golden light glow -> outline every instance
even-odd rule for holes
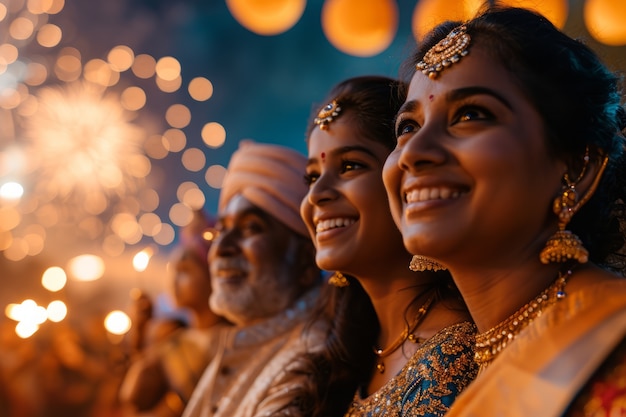
[[[180,77],[181,71],[181,66],[179,61],[175,58],[170,56],[160,58],[157,62],[155,68],[157,76],[161,79],[165,81],[173,81]]]
[[[565,25],[568,16],[569,10],[568,0],[499,0],[499,3],[510,6],[526,8],[537,12],[543,15],[557,27],[562,29]]]
[[[19,54],[18,50],[14,45],[7,43],[0,45],[0,60],[6,65],[13,63],[17,60]]]
[[[91,82],[105,87],[109,87],[117,84],[120,78],[120,76],[118,72],[112,70],[108,63],[101,59],[93,59],[85,64],[84,71],[84,75],[85,79]]]
[[[27,74],[24,80],[25,83],[31,86],[38,86],[44,83],[48,76],[48,71],[46,66],[40,63],[36,62],[30,62],[27,67]]]
[[[187,148],[182,155],[181,161],[184,167],[189,171],[193,172],[197,172],[203,169],[206,163],[206,157],[204,153],[200,149],[194,148]]]
[[[131,69],[135,76],[142,79],[146,79],[151,78],[155,74],[156,70],[156,60],[152,56],[145,54],[141,54],[136,56]]]
[[[213,85],[210,80],[203,77],[196,77],[190,81],[188,87],[188,91],[190,95],[194,100],[199,101],[205,101],[212,97],[213,93]]]
[[[226,131],[224,127],[219,123],[215,122],[211,122],[204,125],[201,131],[201,136],[203,140],[206,145],[212,148],[218,148],[224,144],[226,139]]]
[[[181,202],[186,205],[195,210],[200,210],[204,207],[206,200],[204,193],[198,188],[194,188],[186,191],[182,197]]]
[[[180,104],[174,104],[169,107],[166,112],[165,117],[166,120],[171,127],[181,129],[189,125],[191,118],[191,112],[187,106]]]
[[[0,185],[0,199],[17,200],[21,198],[24,192],[24,189],[22,185],[16,182],[8,182]]]
[[[322,27],[325,35],[333,46],[344,53],[356,56],[367,57],[379,54],[389,46],[396,34],[398,27],[398,6],[394,0],[326,0],[322,9]]]
[[[103,260],[99,256],[90,254],[84,254],[72,258],[68,263],[67,269],[70,273],[70,277],[78,281],[93,281],[101,278],[105,271],[105,265]]]
[[[167,93],[171,93],[177,91],[182,85],[182,78],[179,76],[172,80],[166,80],[157,76],[155,81],[158,88],[162,91]]]
[[[144,235],[149,236],[153,236],[157,234],[160,230],[162,225],[159,216],[154,213],[146,213],[141,215],[138,222],[141,228]]]
[[[421,40],[424,35],[438,24],[448,20],[467,20],[474,16],[485,0],[462,0],[454,3],[454,7],[451,7],[450,2],[446,0],[420,0],[415,7],[412,18],[412,30],[417,41]]]
[[[174,240],[175,236],[175,230],[171,225],[167,223],[163,223],[161,228],[158,233],[154,237],[154,241],[161,245],[167,245],[171,244]]]
[[[133,267],[137,272],[141,272],[146,270],[149,264],[150,260],[154,253],[153,248],[146,248],[135,254],[132,261]]]
[[[190,223],[193,218],[193,213],[192,209],[188,206],[182,203],[176,203],[171,206],[169,213],[169,217],[172,222],[179,227],[183,227]]]
[[[163,136],[166,140],[167,145],[167,149],[172,152],[178,152],[184,149],[186,146],[187,141],[185,133],[181,130],[177,129],[167,129],[163,134]]]
[[[113,48],[109,53],[107,59],[112,69],[119,72],[125,71],[129,69],[132,65],[134,60],[134,54],[133,50],[129,47],[124,45],[120,45]]]
[[[142,88],[135,86],[131,86],[124,90],[121,96],[121,105],[126,109],[131,111],[135,111],[139,110],[145,106],[147,99],[146,94]]]
[[[598,41],[604,44],[612,46],[619,46],[626,45],[626,8],[626,2],[622,0],[587,0],[584,4],[583,15],[585,23],[590,34]]]
[[[296,24],[304,12],[306,4],[306,0],[226,0],[226,5],[235,19],[244,27],[254,33],[267,36],[276,35],[284,32],[288,30]]]
[[[53,292],[57,292],[65,287],[67,281],[67,277],[65,271],[60,267],[54,266],[50,267],[43,273],[41,281],[43,287],[49,291]]]
[[[46,24],[39,29],[37,36],[37,40],[40,45],[46,47],[50,48],[58,45],[62,38],[62,33],[61,28],[53,24]]]
[[[211,165],[207,170],[205,174],[205,180],[210,187],[217,189],[221,189],[223,181],[227,171],[226,168],[220,165]]]
[[[25,17],[16,17],[11,23],[9,29],[9,33],[13,39],[20,40],[24,40],[29,38],[33,33],[35,26],[33,22],[29,19]]]
[[[67,315],[68,310],[66,304],[59,300],[54,300],[48,304],[47,311],[47,317],[49,321],[54,322],[59,322],[63,320]]]
[[[64,88],[49,87],[39,90],[39,106],[36,114],[27,120],[27,130],[25,135],[29,142],[30,153],[38,162],[38,172],[42,175],[37,187],[44,193],[63,197],[78,196],[81,200],[86,193],[95,189],[100,189],[106,194],[123,194],[138,187],[137,178],[129,173],[136,155],[140,154],[144,132],[136,126],[127,122],[123,109],[114,95],[104,95],[102,91],[87,84],[77,84]]]
[[[114,310],[108,314],[105,318],[104,325],[106,330],[111,333],[117,335],[122,335],[127,333],[130,329],[132,324],[130,319],[128,315],[122,311],[118,310]]]

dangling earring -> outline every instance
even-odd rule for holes
[[[344,287],[349,286],[349,282],[347,278],[340,272],[339,271],[335,271],[335,273],[329,278],[328,283],[329,284],[338,287]]]
[[[566,262],[572,259],[585,264],[588,260],[588,252],[579,237],[565,228],[572,218],[578,211],[591,197],[597,187],[608,161],[608,156],[605,156],[596,176],[588,191],[582,199],[578,201],[578,195],[575,188],[585,174],[589,159],[589,149],[587,148],[583,159],[584,163],[582,170],[578,177],[575,181],[571,181],[566,172],[563,177],[565,184],[560,196],[556,197],[553,203],[553,211],[558,217],[558,229],[556,233],[549,238],[544,248],[540,254],[540,259],[542,263],[547,264],[551,262]]]
[[[430,258],[420,255],[414,255],[411,260],[409,265],[409,269],[416,272],[431,271],[438,271],[445,270],[446,268],[434,260]]]

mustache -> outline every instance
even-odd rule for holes
[[[230,269],[239,270],[247,272],[248,270],[248,264],[245,260],[240,257],[235,257],[221,258],[219,257],[212,260],[210,266],[212,270],[226,270]]]

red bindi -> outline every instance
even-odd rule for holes
[[[326,156],[325,152],[322,152],[320,155],[323,162],[325,160],[325,156]]]
[[[432,95],[429,95],[429,99],[431,102],[434,98],[434,95],[430,94]]]

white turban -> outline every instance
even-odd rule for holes
[[[242,195],[253,204],[273,216],[294,231],[309,238],[309,234],[300,215],[300,203],[309,190],[303,179],[307,161],[306,157],[293,149],[273,144],[261,144],[245,140],[232,155],[220,194],[219,203],[219,212],[223,210],[232,197],[238,194]]]

